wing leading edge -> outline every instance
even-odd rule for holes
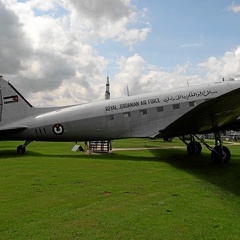
[[[234,90],[222,95],[218,97],[207,101],[197,106],[169,125],[164,129],[159,131],[161,136],[179,136],[183,135],[213,132],[226,128],[230,124],[236,120],[240,115],[240,88]]]

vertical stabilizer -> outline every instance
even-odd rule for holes
[[[0,76],[0,126],[25,118],[29,116],[33,115],[34,109],[32,105],[11,85],[8,81],[4,80],[2,76]]]

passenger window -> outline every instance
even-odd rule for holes
[[[107,122],[108,121],[114,120],[114,115],[107,115],[106,118]]]
[[[173,104],[173,109],[175,110],[180,108],[180,104]]]
[[[161,107],[157,107],[157,112],[163,112],[164,110],[163,106],[159,106]]]
[[[144,110],[140,110],[140,114],[142,115],[146,115],[147,113],[147,109],[142,109]]]
[[[196,106],[196,101],[193,101],[189,102],[189,107],[193,107]]]
[[[130,112],[125,113],[123,114],[124,118],[126,118],[131,117],[131,116]]]

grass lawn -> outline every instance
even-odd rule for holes
[[[1,142],[0,155],[0,240],[15,239],[19,240],[26,239],[120,239],[124,240],[131,239],[161,239],[165,240],[180,239],[239,239],[240,235],[239,219],[240,205],[240,145],[229,145],[232,155],[230,163],[225,165],[215,165],[210,158],[210,153],[204,146],[201,156],[194,157],[187,155],[185,148],[164,149],[166,147],[184,145],[175,139],[172,143],[165,143],[161,140],[130,139],[114,141],[113,148],[140,147],[160,147],[156,149],[131,151],[127,150],[114,151],[110,154],[95,154],[87,155],[81,152],[71,152],[72,143],[59,143],[33,142],[27,148],[26,154],[22,156],[16,155],[16,147],[21,143],[17,142]]]

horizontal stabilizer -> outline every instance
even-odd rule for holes
[[[4,126],[5,127],[1,127],[0,130],[0,134],[2,133],[6,134],[7,133],[14,133],[22,131],[28,128],[25,126]]]

